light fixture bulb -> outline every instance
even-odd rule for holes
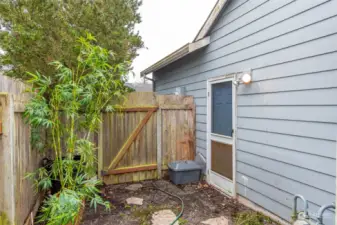
[[[243,83],[247,84],[251,82],[252,81],[252,77],[251,74],[247,73],[245,73],[242,77],[241,79]]]

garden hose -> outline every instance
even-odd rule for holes
[[[175,219],[170,225],[174,225],[179,219],[183,214],[184,210],[184,202],[182,198],[178,196],[168,192],[164,190],[159,188],[155,183],[156,182],[153,182],[153,186],[160,191],[166,194],[176,198],[180,200],[181,202],[181,210],[177,217]]]

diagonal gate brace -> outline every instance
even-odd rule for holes
[[[102,175],[114,174],[113,170],[117,167],[118,164],[124,156],[131,146],[141,131],[149,120],[153,114],[153,113],[157,111],[158,107],[154,107],[152,108],[148,108],[148,109],[147,113],[143,119],[137,126],[133,131],[118,153],[111,163],[108,168],[108,171],[102,171]]]

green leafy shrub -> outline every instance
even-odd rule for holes
[[[35,95],[27,105],[24,115],[27,122],[31,125],[32,129],[47,129],[51,139],[49,147],[54,152],[54,162],[49,170],[41,168],[27,176],[33,180],[37,191],[50,189],[53,180],[59,180],[62,189],[56,194],[50,196],[45,200],[39,220],[49,225],[63,225],[73,221],[80,210],[84,200],[90,201],[90,205],[95,208],[100,204],[110,208],[110,204],[102,200],[96,187],[101,182],[96,179],[96,147],[91,141],[101,122],[101,110],[112,111],[116,106],[112,102],[123,99],[128,90],[124,85],[123,79],[127,72],[128,64],[121,64],[109,65],[109,59],[114,55],[107,50],[95,44],[96,40],[92,35],[88,34],[85,38],[79,38],[79,54],[77,58],[77,66],[69,67],[58,61],[50,63],[55,67],[56,73],[53,82],[50,77],[37,73],[29,73],[29,81],[32,85],[31,92]],[[74,156],[80,156],[80,160],[75,160]]]
[[[244,212],[238,213],[238,214],[235,218],[235,225],[272,225],[270,224],[279,225],[268,217],[259,212],[250,211],[246,211]]]

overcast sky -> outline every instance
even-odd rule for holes
[[[192,41],[205,21],[215,4],[217,0],[143,0],[143,4],[140,10],[142,18],[142,23],[136,27],[139,30],[145,44],[146,48],[139,50],[139,56],[133,62],[135,77],[130,76],[130,82],[141,81],[140,76],[140,72],[157,61],[179,48],[185,44]]]

